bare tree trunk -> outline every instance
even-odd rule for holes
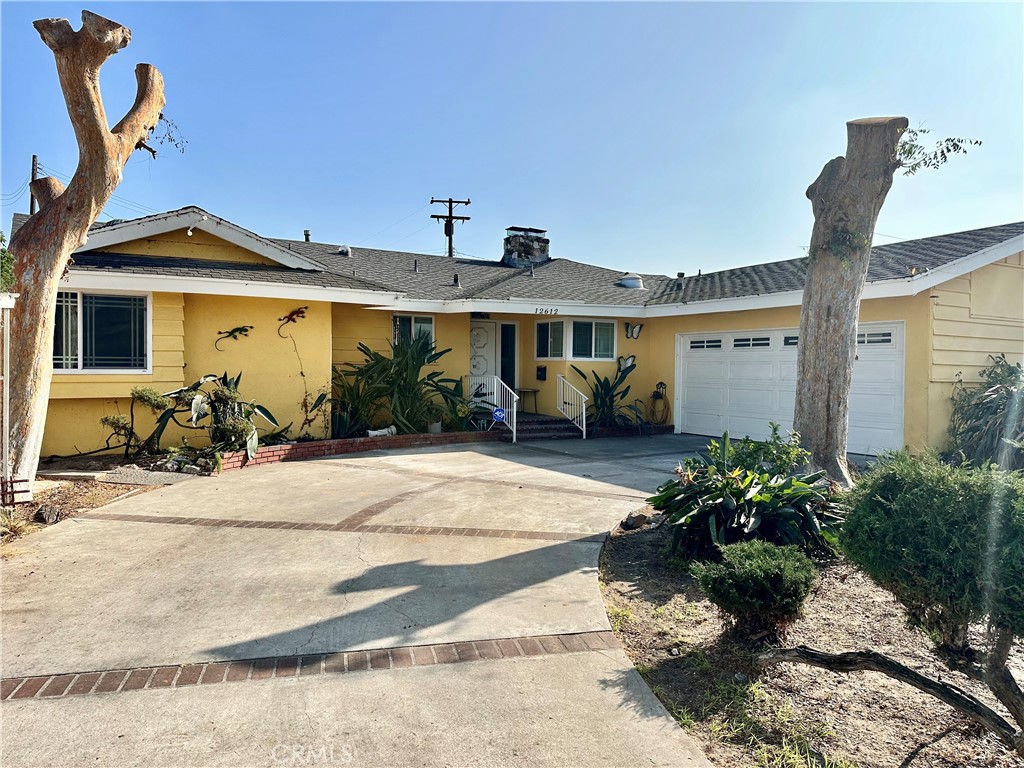
[[[798,357],[799,368],[794,423],[815,463],[833,478],[847,485],[851,483],[846,457],[848,430],[848,401],[856,350],[856,331],[860,300],[866,277],[875,223],[897,170],[896,147],[909,121],[904,117],[858,119],[847,123],[848,143],[846,155],[829,161],[805,194],[811,202],[815,218],[810,245],[807,274],[802,303]]]
[[[826,669],[837,672],[850,672],[864,670],[877,672],[910,685],[925,693],[935,697],[952,707],[994,734],[1005,744],[1024,758],[1024,735],[995,711],[967,692],[953,685],[929,678],[882,654],[871,651],[860,651],[832,654],[821,652],[805,646],[798,646],[794,648],[773,649],[759,655],[756,660],[759,667],[779,662],[793,662]]]
[[[132,152],[144,144],[160,117],[165,101],[162,75],[149,63],[136,66],[137,93],[134,105],[113,129],[109,128],[99,88],[99,71],[104,61],[130,43],[130,29],[88,11],[82,11],[82,29],[75,31],[66,19],[45,19],[33,22],[43,41],[54,53],[59,80],[79,147],[79,164],[66,190],[55,178],[40,179],[31,186],[41,208],[13,236],[9,249],[15,259],[15,292],[20,293],[12,318],[15,343],[12,349],[12,391],[18,394],[12,401],[11,418],[13,476],[33,481],[38,466],[52,375],[53,338],[58,285],[72,252],[86,242],[87,233],[122,178],[122,171]]]

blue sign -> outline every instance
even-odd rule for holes
[[[492,417],[495,422],[500,422],[504,423],[506,419],[506,413],[505,409],[500,407],[494,409],[492,413]]]

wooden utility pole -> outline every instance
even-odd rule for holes
[[[38,157],[34,153],[32,156],[31,171],[31,182],[35,182],[38,177]],[[36,213],[37,207],[36,199],[30,184],[30,209],[29,214],[32,215]]]
[[[456,205],[467,205],[471,204],[471,199],[461,200],[455,200],[451,198],[445,199],[438,199],[432,198],[430,202],[434,205],[438,203],[447,205],[448,210],[447,214],[437,214],[431,215],[431,218],[445,221],[444,229],[447,240],[447,256],[454,258],[454,252],[453,243],[454,225],[454,221],[468,221],[472,217],[464,216],[456,216],[453,212]]]

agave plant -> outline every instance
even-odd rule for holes
[[[686,557],[703,558],[715,555],[717,548],[740,541],[763,540],[782,545],[796,545],[808,553],[833,554],[835,549],[831,541],[843,520],[840,507],[834,500],[830,486],[821,483],[827,473],[823,471],[810,474],[785,476],[740,467],[729,469],[728,462],[730,443],[726,433],[716,456],[702,455],[677,468],[678,478],[662,485],[648,503],[666,515],[662,523],[673,527],[673,554],[682,548]]]
[[[615,377],[599,376],[597,372],[592,370],[592,380],[581,370],[572,364],[571,368],[590,386],[591,394],[588,405],[587,421],[595,427],[604,427],[640,424],[643,420],[643,413],[639,405],[640,401],[635,399],[631,404],[625,401],[631,389],[630,385],[624,385],[627,378],[637,368],[633,358],[620,358],[618,364]]]
[[[254,456],[260,438],[254,418],[258,416],[280,431],[279,423],[268,409],[254,401],[247,401],[242,398],[238,388],[243,374],[231,378],[226,372],[220,376],[209,374],[187,386],[165,393],[159,397],[170,404],[158,417],[154,431],[140,443],[138,453],[158,449],[165,430],[172,422],[183,428],[208,430],[213,450],[220,452],[244,447],[250,458]],[[179,416],[187,418],[186,424],[179,420]],[[209,417],[209,424],[201,423]]]

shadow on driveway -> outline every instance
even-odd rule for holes
[[[609,628],[596,581],[598,543],[569,541],[543,546],[477,563],[432,565],[418,559],[373,566],[361,575],[338,582],[329,589],[330,594],[348,596],[377,591],[400,592],[368,605],[360,598],[360,608],[310,624],[207,650],[225,661],[271,655],[318,653],[438,642],[436,630],[427,636],[424,630],[445,625],[442,631],[447,641],[495,639],[536,634],[589,631]],[[501,610],[478,611],[482,606],[501,600]],[[357,546],[353,554],[363,557]]]

